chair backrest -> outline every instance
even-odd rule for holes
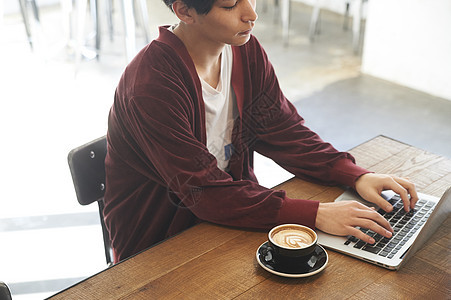
[[[5,283],[0,281],[0,300],[10,300],[12,299],[10,291],[8,287]]]
[[[87,205],[97,201],[99,207],[100,221],[102,228],[104,243],[106,260],[108,265],[112,265],[112,250],[108,232],[105,226],[104,221],[103,214],[105,186],[105,159],[107,150],[106,135],[97,139],[87,143],[70,151],[68,155],[68,161],[78,201],[81,205]]]

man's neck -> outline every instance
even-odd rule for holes
[[[174,34],[181,39],[188,51],[193,61],[199,76],[213,87],[216,87],[219,81],[221,65],[221,54],[225,45],[223,44],[213,44],[206,41],[198,36],[194,30],[189,30],[185,24],[181,23],[174,29]]]

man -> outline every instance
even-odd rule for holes
[[[354,187],[361,196],[387,210],[393,209],[380,195],[381,190],[391,189],[400,194],[407,210],[415,205],[417,197],[414,185],[406,179],[373,173],[357,166],[350,154],[339,152],[306,127],[303,120],[281,92],[275,73],[262,47],[251,33],[257,18],[254,0],[164,0],[181,21],[175,26],[160,27],[160,37],[143,49],[127,67],[118,85],[109,118],[108,145],[106,164],[105,222],[109,230],[116,262],[140,251],[203,220],[230,226],[267,229],[282,223],[299,223],[337,235],[353,235],[370,243],[375,242],[355,227],[364,227],[391,238],[392,230],[388,222],[374,210],[356,202],[326,203],[288,198],[284,192],[267,189],[259,185],[253,171],[253,151],[269,157],[298,177],[326,184],[342,184]]]

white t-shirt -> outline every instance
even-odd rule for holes
[[[221,170],[228,170],[229,161],[233,151],[232,140],[232,135],[234,120],[237,114],[237,111],[235,95],[231,86],[231,77],[233,57],[232,49],[230,45],[226,45],[221,56],[221,67],[219,83],[215,89],[201,78],[203,98],[205,103],[207,136],[207,147],[210,153],[216,157],[218,166]]]

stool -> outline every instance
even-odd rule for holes
[[[347,31],[347,27],[349,16],[349,10],[351,5],[352,10],[353,22],[352,28],[353,34],[353,40],[352,44],[354,53],[358,54],[360,46],[361,24],[363,8],[363,3],[368,0],[349,0],[351,1],[346,1],[345,14],[343,29]],[[320,32],[318,26],[321,6],[320,0],[317,0],[313,8],[309,31],[309,38],[313,43],[315,35]]]
[[[99,17],[99,0],[62,0],[61,1],[63,9],[66,13],[69,25],[69,46],[73,48],[75,52],[76,69],[78,67],[83,56],[91,59],[99,55],[101,40],[101,29]],[[142,26],[144,31],[146,44],[150,42],[149,24],[146,0],[118,0],[120,5],[125,37],[125,51],[127,61],[130,61],[136,53],[136,26],[138,20]],[[88,49],[85,45],[87,38],[85,34],[85,30],[88,6],[88,1],[91,19],[94,25],[94,32],[88,36],[95,35],[95,50]],[[111,40],[113,37],[113,0],[105,0],[105,4],[109,36]],[[75,20],[75,26],[71,25]]]
[[[356,54],[359,52],[360,42],[361,28],[361,24],[363,4],[366,0],[351,0],[346,2],[345,19],[344,28],[346,31],[347,27],[347,20],[349,17],[349,7],[352,6],[353,24],[352,28],[353,32],[353,44],[352,42],[353,49]],[[283,36],[284,45],[287,46],[288,44],[289,33],[289,29],[291,13],[291,0],[282,0],[281,13],[282,18]],[[315,35],[319,33],[319,22],[321,6],[321,0],[316,0],[316,1],[313,7],[309,30],[309,38],[312,43],[314,41]]]
[[[29,44],[30,44],[30,47],[33,51],[33,40],[28,12],[28,5],[31,5],[33,13],[33,15],[35,19],[39,24],[40,21],[39,14],[37,5],[35,0],[19,0],[20,9],[25,27],[26,32]]]
[[[135,0],[135,2],[132,0],[119,0],[121,1],[124,26],[125,34],[125,44],[127,61],[131,61],[136,53],[136,39],[135,22],[136,6],[132,5],[138,3],[139,8],[138,9],[140,14],[138,16],[142,24],[145,35],[146,43],[150,43],[149,25],[147,7],[146,0]]]

